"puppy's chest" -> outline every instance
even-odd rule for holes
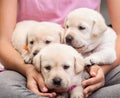
[[[78,84],[79,84],[84,80],[88,79],[90,76],[86,70],[84,70],[84,71],[74,77],[73,76],[72,83],[73,85]]]

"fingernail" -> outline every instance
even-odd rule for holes
[[[42,90],[44,92],[48,91],[49,90],[45,87],[43,87]]]
[[[56,93],[53,93],[54,96],[56,96]]]
[[[96,73],[94,72],[92,72],[92,75],[96,76]]]
[[[87,93],[86,98],[88,98],[88,94]]]
[[[86,83],[84,82],[81,83],[83,84],[81,85],[86,86]]]

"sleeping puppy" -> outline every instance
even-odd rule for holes
[[[63,38],[64,30],[61,26],[55,23],[48,22],[44,22],[28,21],[23,21],[18,23],[17,23],[16,27],[13,33],[12,40],[13,47],[18,51],[19,51],[22,56],[24,59],[25,63],[32,63],[32,60],[33,58],[37,53],[40,49],[47,45],[51,43],[61,43],[63,42]]]
[[[115,48],[116,36],[116,35],[112,28],[107,27],[107,26],[103,17],[100,13],[91,9],[85,8],[81,8],[74,10],[75,11],[70,12],[66,18],[65,23],[65,44],[66,42],[69,46],[70,45],[80,52],[85,57],[85,61],[86,65],[101,64],[110,64],[114,62],[116,58]]]
[[[42,49],[41,50],[34,58],[33,60],[33,64],[36,68],[42,75],[46,85],[48,89],[54,91],[58,94],[57,97],[58,98],[69,98],[66,96],[69,92],[70,94],[70,98],[83,98],[83,87],[81,86],[81,82],[85,79],[89,77],[89,76],[86,71],[85,73],[84,66],[84,62],[83,58],[80,53],[79,53],[72,47],[65,44],[54,43],[49,45],[48,45]]]

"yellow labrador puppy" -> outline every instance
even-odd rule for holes
[[[36,55],[39,50],[45,46],[51,43],[61,43],[63,42],[63,38],[64,30],[61,26],[55,23],[49,22],[44,22],[28,21],[24,21],[17,23],[16,27],[13,33],[12,40],[13,47],[21,53],[24,59],[25,63],[32,63],[32,58],[33,60],[34,55]]]
[[[88,75],[85,71],[84,68],[84,62],[83,58],[80,53],[79,53],[72,47],[65,44],[64,44],[55,43],[48,45],[42,49],[41,50],[33,59],[33,63],[36,68],[42,75],[44,79],[45,83],[49,90],[52,90],[58,93],[58,94],[57,98],[68,98],[66,96],[69,91],[70,95],[70,98],[83,98],[83,87],[81,85],[81,81],[82,81],[89,76]]]
[[[107,27],[107,26],[103,17],[100,13],[94,10],[86,8],[80,8],[75,10],[71,12],[70,12],[66,18],[65,23],[65,42],[70,45],[72,46],[81,53],[82,53],[85,58],[85,61],[86,65],[101,64],[110,64],[114,62],[116,58],[115,48],[116,36],[116,35],[112,28]]]

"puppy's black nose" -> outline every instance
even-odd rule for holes
[[[62,79],[57,77],[53,79],[53,84],[57,86],[60,86],[61,84]]]
[[[33,56],[37,55],[39,51],[40,50],[36,50],[33,52]]]
[[[66,43],[71,44],[71,43],[73,39],[74,38],[70,35],[66,36]]]

